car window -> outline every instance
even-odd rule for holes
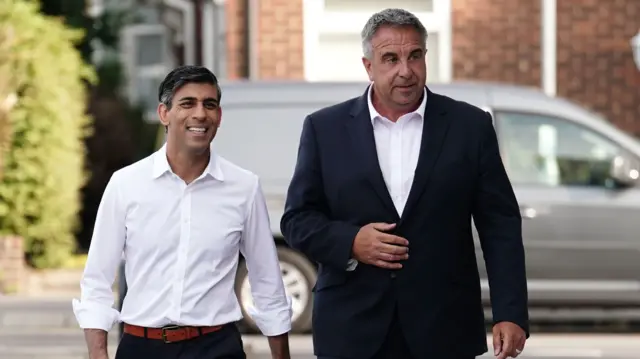
[[[513,113],[497,113],[498,127],[505,166],[513,184],[533,184],[553,186],[589,186],[612,187],[613,183],[609,176],[612,160],[623,152],[620,147],[605,137],[592,130],[567,120],[535,114]]]

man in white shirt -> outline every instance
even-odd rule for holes
[[[289,359],[288,334],[291,327],[291,309],[285,294],[275,246],[271,233],[266,203],[257,176],[229,162],[211,151],[211,145],[221,121],[221,90],[214,74],[202,67],[186,66],[173,70],[160,85],[158,114],[167,131],[167,144],[154,154],[114,173],[105,190],[98,212],[87,262],[81,284],[81,300],[73,300],[73,307],[78,323],[84,330],[91,359],[107,359],[107,333],[119,320],[124,322],[124,333],[116,354],[117,359],[176,359],[207,358],[244,359],[245,355],[240,334],[234,323],[243,317],[234,291],[234,282],[240,252],[246,261],[256,309],[252,316],[264,335],[268,336],[273,359]],[[113,307],[112,283],[124,252],[128,290],[120,314]]]

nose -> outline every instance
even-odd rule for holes
[[[203,104],[201,103],[199,103],[194,109],[192,116],[195,119],[202,120],[206,118],[206,111]]]
[[[402,78],[409,79],[412,77],[413,73],[409,65],[408,60],[403,60],[400,64],[399,74]]]

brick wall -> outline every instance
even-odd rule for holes
[[[229,79],[234,80],[244,78],[248,75],[248,60],[246,54],[246,41],[247,37],[246,14],[246,0],[225,0],[226,26],[226,39],[227,73]]]
[[[572,99],[606,116],[608,120],[627,131],[640,136],[640,73],[634,63],[629,40],[640,30],[640,0],[620,0],[603,2],[596,0],[562,0],[558,3],[557,26],[558,33],[557,42],[557,75],[558,95]]]
[[[25,268],[23,242],[22,238],[14,236],[0,236],[0,293],[12,292],[20,290],[20,284],[23,279]]]
[[[257,10],[258,28],[255,53],[259,54],[257,61],[257,71],[259,79],[304,79],[303,34],[303,0],[259,0]],[[228,73],[230,79],[246,78],[249,74],[249,62],[246,45],[248,36],[246,23],[247,15],[247,0],[226,0],[227,20],[227,33]]]
[[[539,87],[541,83],[541,54],[540,39],[541,19],[540,15],[541,7],[539,0],[452,0],[453,79],[458,80],[474,80],[493,81]]]
[[[260,56],[258,60],[258,75],[260,79],[304,79],[303,36],[303,0],[259,0],[258,41],[258,52]]]

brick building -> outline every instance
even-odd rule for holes
[[[292,79],[317,81],[367,80],[366,74],[361,64],[360,30],[371,13],[386,7],[402,7],[417,14],[430,32],[428,42],[428,82],[446,82],[458,80],[478,80],[502,82],[539,87],[550,94],[569,98],[598,112],[623,129],[640,136],[640,72],[634,63],[630,41],[640,28],[640,1],[634,0],[456,0],[164,0],[166,5],[183,16],[165,16],[165,21],[173,24],[178,34],[175,38],[181,53],[177,63],[203,63],[225,79]],[[148,86],[143,79],[133,93],[153,92],[159,74],[164,72],[166,66],[155,67],[157,71],[146,71],[134,66],[129,70],[138,76],[149,74]],[[140,46],[151,46],[148,40],[139,40]],[[136,48],[135,36],[129,42],[131,48]]]

